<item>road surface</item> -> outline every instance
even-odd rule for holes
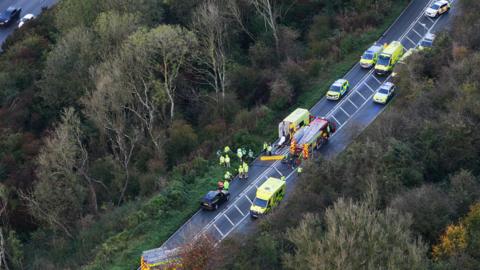
[[[255,196],[256,188],[262,184],[268,177],[274,177],[287,176],[287,192],[292,189],[297,178],[295,173],[286,165],[278,161],[273,163],[256,160],[250,167],[249,180],[243,180],[235,179],[230,186],[231,197],[229,202],[214,212],[199,211],[195,214],[181,227],[159,248],[144,252],[143,257],[149,261],[153,259],[164,251],[174,249],[191,240],[196,236],[206,233],[215,239],[220,241],[233,233],[243,233],[256,224],[249,216],[249,209]],[[385,106],[372,103],[372,97],[377,88],[391,77],[382,77],[374,75],[373,70],[364,70],[357,64],[343,77],[350,81],[351,87],[347,95],[339,101],[329,101],[323,98],[310,110],[313,115],[323,117],[325,116],[337,124],[337,130],[330,139],[329,143],[321,148],[318,154],[322,155],[327,158],[332,158],[343,150],[384,110]],[[423,16],[423,12],[432,0],[414,0],[410,4],[386,32],[377,41],[382,44],[398,40],[408,49],[416,46],[428,32],[436,32],[446,27],[455,10],[455,3],[452,4],[452,11],[436,19],[431,19]],[[288,151],[286,147],[278,152],[282,154]]]
[[[41,13],[43,7],[50,7],[55,4],[59,0],[0,0],[0,12],[3,12],[7,7],[12,6],[19,7],[23,9],[20,15],[20,18],[29,13],[31,13],[37,16]],[[0,47],[6,39],[17,27],[18,23],[13,23],[6,27],[0,27]],[[1,47],[0,50],[1,52]]]

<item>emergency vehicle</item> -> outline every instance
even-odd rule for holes
[[[335,125],[326,118],[316,118],[308,125],[298,131],[294,136],[291,142],[290,151],[290,156],[294,158],[300,158],[307,159],[312,155],[313,150],[318,149],[322,145],[328,142],[331,134],[335,132]]]
[[[252,218],[256,218],[269,212],[273,208],[278,205],[285,195],[286,189],[286,182],[277,178],[270,177],[259,187],[258,187],[256,192],[256,196],[250,209],[250,215]]]
[[[430,18],[435,18],[449,11],[451,7],[449,1],[445,0],[441,0],[439,1],[435,1],[425,12],[425,16],[432,17]]]
[[[143,252],[140,263],[140,270],[177,270],[182,269],[182,263],[180,253],[180,249],[176,248],[177,249],[167,250],[163,248],[159,248],[150,250]]]
[[[332,84],[326,94],[326,98],[329,100],[338,100],[347,93],[350,87],[348,80],[344,79],[338,79]]]
[[[382,45],[374,44],[364,52],[361,58],[359,63],[362,68],[369,68],[373,67],[376,63],[379,55],[382,51],[383,47]]]
[[[388,45],[382,52],[379,56],[379,57],[375,66],[375,72],[379,75],[384,75],[393,70],[393,69],[395,65],[399,60],[402,56],[404,52],[404,46],[398,41],[394,41]]]
[[[278,129],[279,135],[279,145],[284,145],[285,143],[289,143],[294,133],[299,129],[304,126],[309,124],[311,117],[310,112],[306,109],[298,108],[286,117],[283,121],[279,123]]]

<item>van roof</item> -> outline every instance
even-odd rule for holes
[[[380,50],[384,47],[383,46],[376,44],[373,45],[367,49],[367,52],[376,53],[380,51],[382,51]]]
[[[398,41],[393,41],[383,50],[382,54],[387,54],[391,55],[396,51],[398,47],[403,47],[403,45]]]
[[[295,122],[300,118],[306,115],[308,116],[309,115],[309,111],[306,109],[300,108],[298,108],[294,111],[283,120],[285,122]]]
[[[261,199],[267,200],[281,188],[281,187],[285,185],[285,181],[283,181],[277,178],[270,177],[257,189],[256,196],[257,197]]]

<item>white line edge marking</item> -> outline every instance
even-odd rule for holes
[[[214,222],[213,226],[219,233],[221,236],[222,237],[224,237],[224,235],[222,231],[217,227],[215,223]]]
[[[357,105],[353,103],[353,101],[349,98],[348,100],[350,103],[351,104],[357,109],[358,109],[358,106]]]
[[[368,99],[364,97],[366,96],[362,96],[364,95],[359,92],[361,91],[357,91],[357,95],[358,93],[364,100]]]
[[[234,206],[237,210],[242,216],[246,216],[245,215],[236,204]]]
[[[346,114],[348,118],[349,116],[350,118],[350,114],[345,111],[341,106],[340,109],[340,110]]]
[[[236,225],[232,222],[232,221],[228,216],[227,214],[222,215],[229,221],[232,226]]]
[[[372,93],[376,91],[370,86],[366,83],[365,84],[365,85]]]

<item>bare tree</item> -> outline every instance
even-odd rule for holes
[[[279,49],[279,40],[278,25],[277,20],[280,16],[279,10],[276,5],[276,0],[248,0],[254,7],[257,12],[264,20],[265,28],[270,28],[274,39],[276,51],[278,55]]]
[[[124,183],[118,199],[118,204],[122,203],[130,178],[130,173],[129,166],[133,152],[141,137],[140,132],[141,128],[136,123],[136,121],[132,121],[132,113],[125,108],[130,102],[132,97],[121,92],[121,89],[110,75],[110,73],[119,71],[112,65],[104,65],[97,71],[96,86],[96,90],[92,92],[84,102],[86,109],[86,113],[107,138],[110,143],[111,150],[116,161],[118,161],[124,171],[125,175]]]
[[[256,40],[252,33],[250,32],[245,24],[245,18],[244,13],[238,3],[238,0],[227,0],[225,4],[228,11],[229,16],[238,24],[243,32],[248,35],[250,39],[254,41]]]
[[[205,77],[205,82],[214,89],[217,95],[221,93],[223,100],[225,96],[226,82],[226,64],[227,58],[226,53],[228,24],[223,1],[213,0],[206,0],[196,11],[193,16],[193,28],[199,42],[201,53],[197,54],[197,61],[200,66],[194,68]]]

